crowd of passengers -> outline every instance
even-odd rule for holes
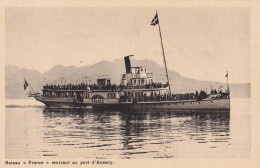
[[[185,100],[192,100],[196,99],[197,100],[201,100],[207,98],[208,98],[208,94],[205,91],[201,90],[199,94],[197,90],[195,93],[176,94],[165,94],[161,95],[157,94],[157,95],[155,94],[148,96],[145,94],[138,96],[139,97],[135,99],[138,101],[168,101]],[[125,95],[120,97],[121,101],[132,101],[133,97]]]
[[[162,94],[164,95],[155,94],[148,96],[144,94],[138,96],[137,101],[158,101],[187,100],[192,100],[196,99],[197,100],[201,100],[207,98],[208,98],[208,94],[205,91],[201,90],[200,92],[196,91],[195,93],[175,94]],[[50,85],[46,84],[46,85],[42,87],[45,89],[65,90],[118,90],[127,88],[127,86],[123,85],[118,85],[114,84],[108,85],[104,85],[90,84],[88,85],[84,83],[80,83],[82,84],[75,85],[71,84],[65,85]],[[160,83],[151,83],[153,84],[144,85],[144,88],[152,88],[150,87],[156,88],[160,88],[168,86]],[[120,99],[122,101],[132,101],[133,97],[125,95],[124,93],[124,96],[121,96]],[[216,90],[212,90],[210,94],[217,94],[218,92]],[[220,93],[222,93],[221,89],[219,93]]]
[[[64,90],[113,90],[126,89],[128,86],[120,84],[121,85],[112,84],[102,85],[92,84],[88,84],[82,83],[80,84],[76,84],[78,85],[73,84],[61,85],[55,85],[49,84],[51,85],[45,84],[47,85],[43,86],[43,89],[47,89]],[[151,84],[147,84],[143,86],[139,86],[140,87],[148,89],[153,88],[162,88],[167,86],[167,85],[159,83],[153,83]],[[136,86],[137,88],[138,86],[138,85]]]

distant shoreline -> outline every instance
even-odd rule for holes
[[[88,65],[80,67],[76,67],[56,66],[50,70],[44,73],[41,73],[35,70],[30,70],[9,65],[5,65],[5,99],[25,99],[29,89],[24,90],[23,86],[25,78],[35,91],[41,91],[43,85],[47,83],[52,84],[61,84],[61,79],[64,77],[63,83],[78,83],[82,82],[85,76],[91,77],[91,83],[96,83],[96,79],[98,76],[106,74],[110,77],[112,83],[119,84],[120,80],[121,74],[125,72],[125,68],[123,62],[122,64],[123,59],[121,60],[117,60],[113,62],[103,61],[93,65]],[[211,88],[216,89],[221,88],[222,90],[226,90],[226,83],[222,82],[204,81],[186,77],[173,70],[168,70],[169,77],[172,90],[175,93],[195,93],[196,89],[197,91],[204,90],[209,92]],[[151,60],[137,60],[133,59],[133,65],[145,65],[148,72],[154,74],[154,81],[157,82],[164,83],[166,78],[162,79],[162,74],[156,74],[161,71],[163,67],[157,63]],[[251,96],[251,83],[230,83],[231,97],[243,97],[247,98]],[[223,74],[223,79],[225,79],[225,74]]]

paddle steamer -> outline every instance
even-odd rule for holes
[[[171,109],[208,110],[230,110],[230,95],[227,81],[227,90],[224,92],[212,92],[208,94],[204,91],[182,94],[173,94],[171,91],[168,75],[161,34],[158,16],[157,12],[151,24],[152,26],[158,25],[159,29],[164,63],[167,80],[166,84],[157,83],[154,81],[152,73],[148,73],[146,67],[141,66],[139,67],[132,67],[130,59],[131,55],[124,57],[126,72],[121,77],[121,81],[119,85],[111,84],[111,79],[108,77],[104,77],[98,78],[96,84],[87,84],[83,83],[79,85],[49,85],[43,86],[42,95],[37,94],[33,94],[34,98],[49,107],[88,107],[86,106],[106,108],[108,107],[122,109],[147,109],[151,108],[160,109]],[[226,77],[228,78],[228,73]],[[27,85],[29,84],[25,81]]]
[[[104,77],[97,79],[97,84],[90,84],[70,85],[72,84],[64,85],[45,85],[42,90],[42,95],[36,94],[35,93],[34,98],[49,107],[85,107],[89,106],[94,107],[102,107],[106,108],[108,107],[122,109],[147,109],[151,108],[166,109],[191,109],[189,110],[203,109],[207,110],[212,109],[225,110],[230,109],[230,102],[229,91],[207,94],[203,91],[195,93],[177,94],[170,93],[169,85],[168,83],[164,84],[154,82],[153,75],[152,73],[148,73],[146,68],[141,66],[139,67],[131,67],[130,56],[125,56],[125,63],[126,73],[122,74],[120,85],[111,84],[111,79],[108,77]]]

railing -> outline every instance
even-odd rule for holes
[[[210,99],[229,99],[229,93],[221,93],[221,96],[217,97],[210,98],[209,95],[196,95],[192,93],[190,94],[183,94],[167,96],[161,96],[141,97],[135,98],[131,97],[123,97],[125,96],[120,97],[120,102],[142,102],[165,101],[199,101]]]
[[[147,73],[147,77],[153,77],[153,73]]]
[[[144,89],[161,88],[165,88],[169,85],[166,84],[156,83],[152,84],[142,85],[129,86],[121,85],[87,85],[80,87],[72,86],[74,87],[64,87],[54,86],[48,87],[44,86],[42,90],[43,91],[78,91],[95,90],[114,90],[131,89]]]
[[[142,73],[138,74],[133,74],[133,76],[131,77],[136,78],[152,78],[153,77],[153,73]],[[125,77],[125,76],[124,75],[124,77]]]
[[[48,100],[53,101],[53,100],[58,101],[72,101],[77,102],[75,101],[79,102],[83,102],[83,97],[77,96],[79,97],[55,97],[41,96],[40,99],[42,100],[46,100],[44,101]]]
[[[151,102],[166,101],[173,101],[188,100],[196,100],[196,98],[189,98],[185,99],[173,97],[144,97],[140,98],[120,98],[120,102]]]
[[[73,97],[54,97],[42,96],[42,99],[45,100],[73,100]]]
[[[152,85],[142,85],[128,86],[124,86],[124,89],[146,89],[161,88],[165,88],[169,85],[165,84],[161,84],[157,85],[156,84]]]

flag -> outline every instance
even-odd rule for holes
[[[226,73],[225,77],[228,77],[228,71],[227,74]]]
[[[157,13],[156,13],[155,17],[152,19],[154,20],[152,20],[150,25],[153,25],[154,26],[159,23],[159,21]]]
[[[24,89],[25,91],[28,86],[29,85],[27,81],[24,79],[25,81],[24,85]]]

